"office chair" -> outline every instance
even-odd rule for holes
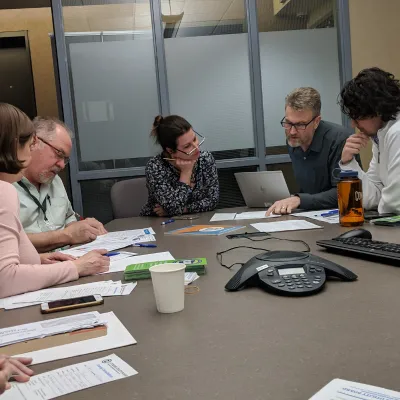
[[[148,191],[146,185],[146,179],[143,177],[120,181],[114,184],[111,189],[111,199],[114,218],[127,218],[139,216],[141,209],[148,199]]]

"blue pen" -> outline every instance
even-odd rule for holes
[[[336,215],[340,212],[337,210],[334,210],[330,211],[326,213],[322,213],[321,216],[322,217],[327,217]]]
[[[156,244],[152,244],[140,243],[136,243],[132,245],[138,247],[151,248],[156,248],[157,246]]]
[[[115,256],[121,254],[118,252],[109,252],[104,255],[110,257]]]
[[[174,222],[176,221],[174,219],[170,219],[166,221],[164,221],[160,224],[162,225],[166,225]]]

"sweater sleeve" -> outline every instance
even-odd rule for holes
[[[178,215],[183,214],[189,198],[192,192],[192,188],[188,185],[182,182],[178,182],[176,186],[170,181],[166,169],[155,160],[151,160],[146,167],[146,181],[148,190],[155,198],[158,203],[169,216]]]
[[[201,199],[192,202],[188,204],[187,209],[189,213],[197,213],[210,211],[216,209],[219,199],[219,182],[217,169],[215,161],[212,155],[210,153],[205,160],[206,164],[203,173],[205,177],[205,186],[202,190],[203,195]]]
[[[0,298],[6,297],[27,292],[32,291],[78,279],[78,274],[77,269],[72,261],[46,265],[41,265],[39,256],[23,230],[18,216],[19,210],[19,206],[17,192],[13,186],[3,183],[1,188],[0,203]],[[31,263],[20,263],[21,258],[24,262],[32,260]]]
[[[357,162],[354,157],[349,163],[345,164],[339,163],[340,168],[344,170],[354,170],[358,172],[358,177],[362,180],[363,198],[363,207],[368,210],[377,208],[380,201],[383,185],[379,176],[378,165],[378,148],[376,144],[373,144],[373,156],[371,161],[367,172],[364,172]],[[381,210],[378,212],[391,212],[388,210]],[[400,172],[398,169],[396,173]]]

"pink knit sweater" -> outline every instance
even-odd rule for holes
[[[76,267],[72,261],[63,262],[52,264],[42,265],[39,255],[24,231],[19,218],[19,202],[16,189],[10,184],[0,180],[0,298],[32,291],[78,279],[79,277]]]

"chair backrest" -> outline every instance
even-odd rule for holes
[[[120,181],[114,184],[111,189],[111,199],[114,217],[115,218],[126,218],[139,216],[139,214],[143,206],[148,201],[148,191],[146,185],[146,178],[142,177],[143,178],[138,178]]]

